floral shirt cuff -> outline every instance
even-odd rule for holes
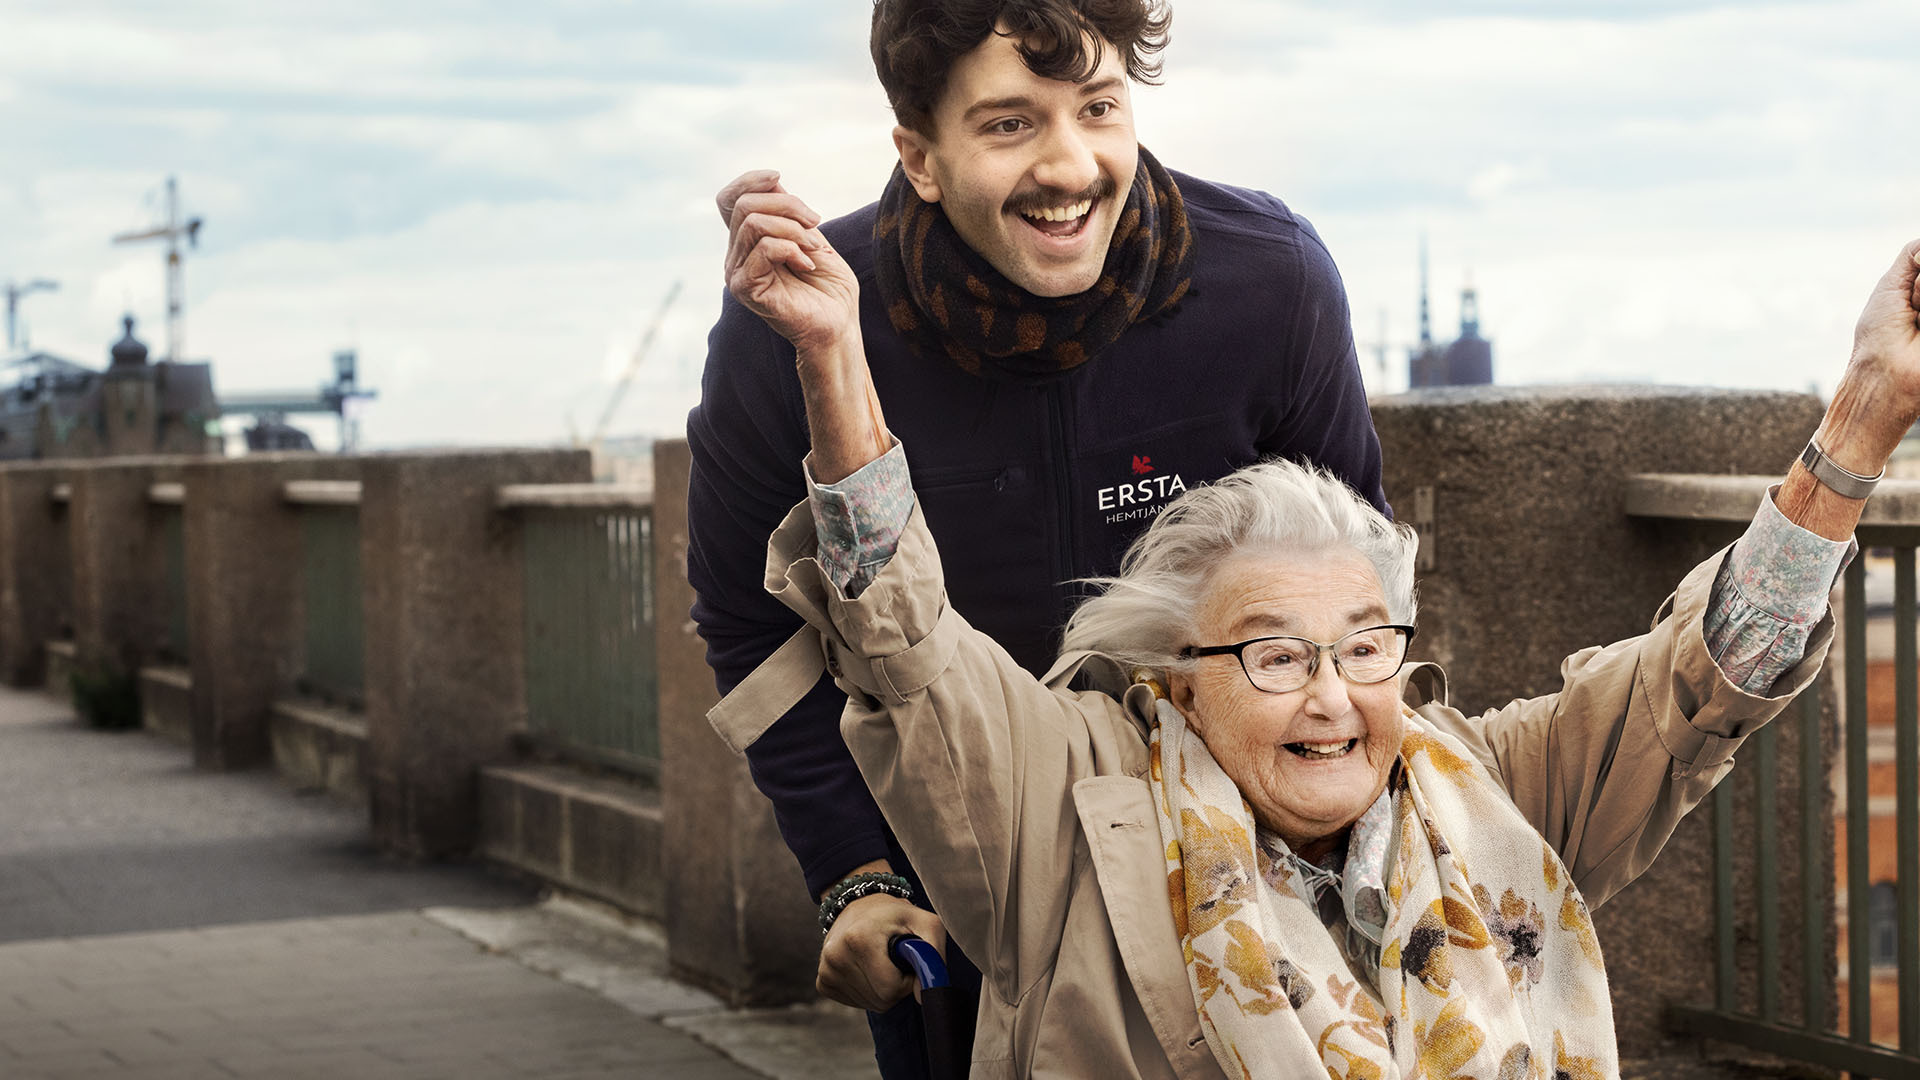
[[[1828,609],[1829,595],[1855,548],[1852,541],[1831,541],[1790,522],[1774,504],[1772,490],[1762,499],[1752,524],[1733,548],[1716,579],[1702,627],[1709,653],[1731,682],[1748,693],[1767,696],[1776,681],[1804,657],[1807,642]]]
[[[857,597],[894,555],[915,499],[903,448],[897,439],[886,453],[840,481],[826,485],[816,484],[808,461],[804,463],[810,504],[818,538],[818,559],[832,581],[848,599]]]

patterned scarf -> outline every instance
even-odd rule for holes
[[[1312,892],[1291,859],[1273,857],[1284,845],[1258,830],[1243,797],[1178,711],[1162,700],[1150,742],[1151,780],[1166,848],[1170,897],[1205,1037],[1227,1076],[1255,1080],[1326,1075],[1335,1080],[1473,1076],[1489,1080],[1609,1080],[1619,1073],[1605,966],[1586,906],[1562,862],[1464,750],[1408,712],[1394,801],[1399,839],[1386,880],[1389,905],[1375,988],[1357,978],[1313,905]]]
[[[923,201],[897,165],[880,200],[875,225],[877,286],[893,327],[923,356],[949,358],[968,373],[1013,381],[1036,382],[1086,362],[1119,337],[1129,325],[1171,310],[1188,292],[1192,280],[1193,242],[1181,193],[1168,172],[1142,146],[1136,176],[1117,220],[1100,280],[1085,292],[1056,298],[1037,297],[1011,282],[961,239],[940,206]]]

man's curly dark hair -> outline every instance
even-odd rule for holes
[[[1045,78],[1083,82],[1098,69],[1108,44],[1119,51],[1129,77],[1142,83],[1156,83],[1162,68],[1157,54],[1167,45],[1172,15],[1164,0],[875,0],[870,41],[875,68],[899,123],[933,138],[932,112],[944,90],[951,66],[1004,23],[1028,69]]]

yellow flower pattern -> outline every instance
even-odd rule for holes
[[[1388,917],[1374,984],[1356,979],[1340,944],[1328,931],[1289,859],[1262,860],[1261,848],[1278,842],[1258,831],[1245,801],[1177,711],[1162,702],[1150,747],[1150,774],[1166,843],[1168,890],[1205,1038],[1227,1076],[1254,1078],[1327,1076],[1332,1080],[1604,1080],[1619,1075],[1603,964],[1587,907],[1560,861],[1471,755],[1410,713],[1394,802],[1399,838],[1387,876]]]

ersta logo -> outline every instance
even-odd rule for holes
[[[1105,522],[1111,524],[1152,516],[1158,512],[1161,503],[1188,489],[1183,479],[1178,473],[1156,475],[1151,457],[1135,453],[1130,460],[1130,470],[1137,480],[1098,489],[1096,495],[1097,510],[1106,513]]]

